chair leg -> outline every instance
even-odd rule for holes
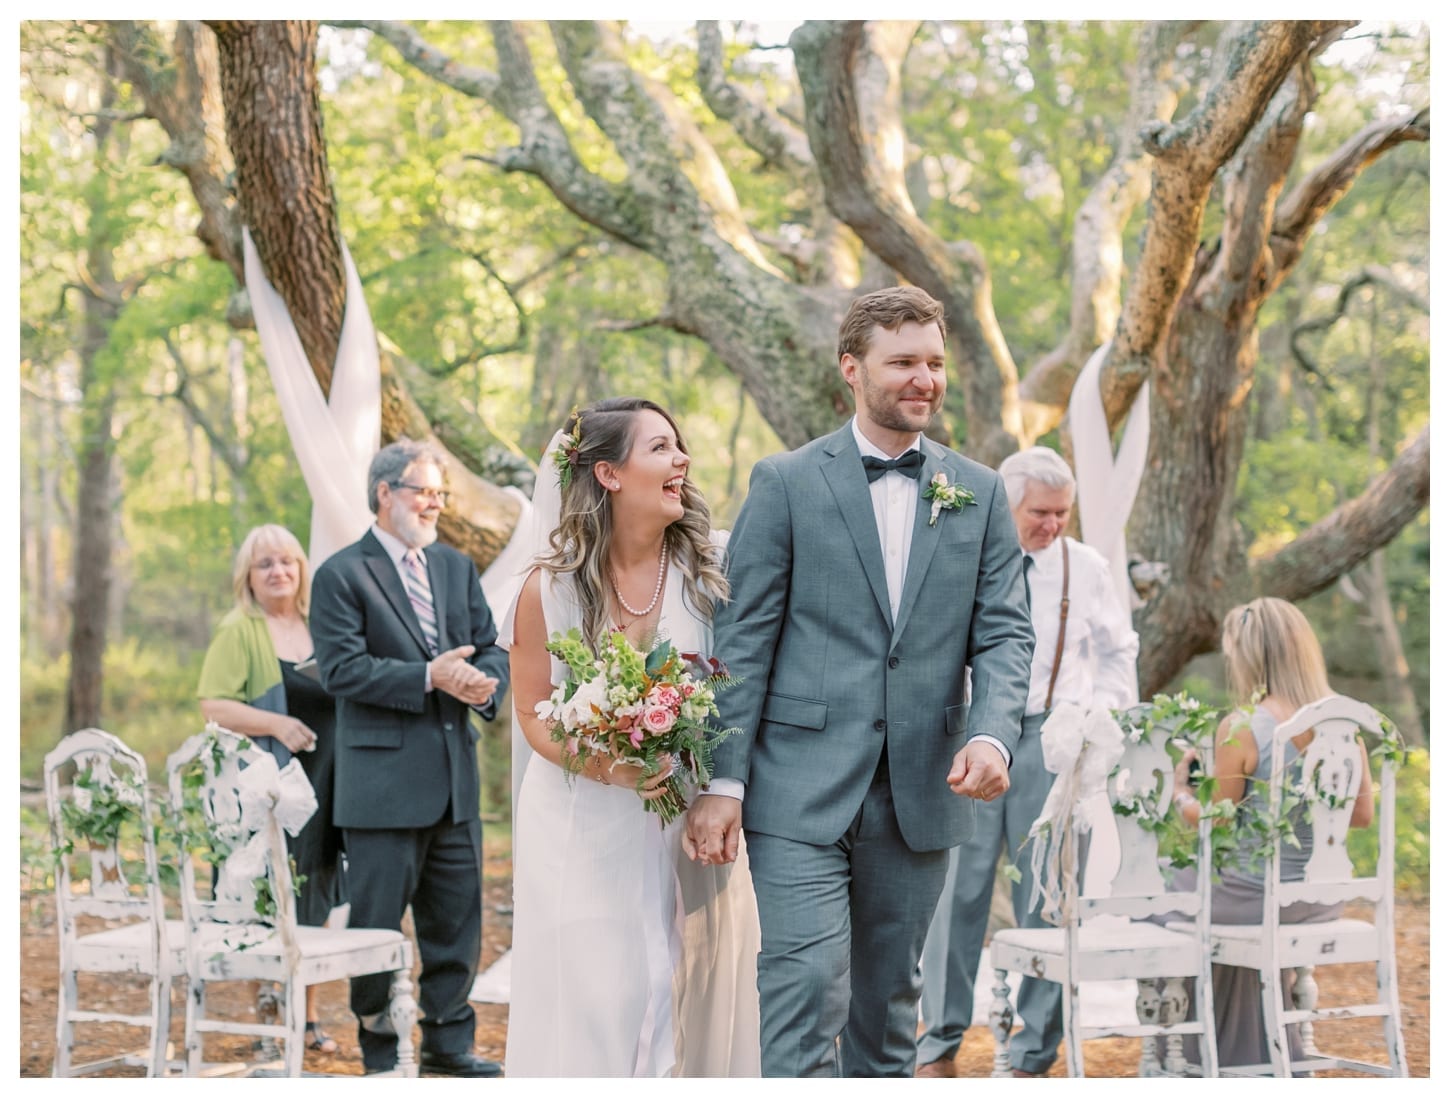
[[[1295,969],[1295,978],[1291,991],[1291,1002],[1295,1010],[1314,1010],[1317,1004],[1319,990],[1313,974],[1313,966],[1300,966]],[[1312,1021],[1307,1019],[1299,1024],[1303,1059],[1317,1058],[1320,1054],[1315,1044],[1313,1025]]]
[[[410,1077],[417,1077],[418,1069],[414,1054],[413,1031],[418,1015],[418,1007],[412,991],[412,984],[408,970],[402,969],[394,971],[389,995],[388,1015],[397,1039],[397,1068],[400,1074]]]
[[[150,993],[152,1022],[150,1060],[147,1073],[148,1077],[161,1077],[167,1075],[167,1058],[166,1053],[169,1036],[170,1010],[170,979],[158,973],[152,976]]]
[[[1013,1008],[1010,1001],[1006,969],[994,969],[993,999],[989,1009],[988,1022],[994,1041],[994,1054],[992,1076],[1000,1078],[1011,1076],[1011,1072],[1008,1045],[1014,1021]]]
[[[1272,1074],[1279,1077],[1292,1077],[1292,1070],[1286,1028],[1283,1019],[1281,975],[1279,968],[1271,967],[1260,972],[1261,995],[1264,1031],[1268,1048],[1269,1062]]]
[[[1138,990],[1135,1007],[1139,1023],[1143,1025],[1161,1025],[1161,1012],[1162,998],[1158,986],[1157,978],[1137,980]],[[1142,1043],[1138,1073],[1138,1077],[1151,1077],[1162,1074],[1162,1064],[1159,1058],[1157,1037],[1144,1037]]]
[[[57,1012],[57,1035],[56,1052],[53,1067],[53,1077],[62,1078],[71,1076],[74,1035],[74,1025],[72,1017],[77,1001],[77,978],[74,970],[63,971],[60,979]]]
[[[194,1077],[200,1075],[203,1064],[203,1037],[198,1024],[205,1014],[205,982],[193,976],[188,980],[188,990],[185,1026],[186,1062],[186,1075]]]
[[[305,1043],[306,1013],[306,989],[294,980],[290,980],[283,988],[283,994],[287,1033],[283,1040],[283,1054],[285,1075],[289,1078],[301,1078]]]
[[[1164,979],[1161,1013],[1161,1023],[1166,1026],[1179,1024],[1187,1018],[1189,1000],[1184,977],[1172,977]],[[1167,1074],[1180,1077],[1189,1074],[1189,1065],[1183,1053],[1183,1034],[1176,1033],[1166,1036],[1163,1069]]]
[[[1074,1078],[1083,1078],[1085,1073],[1084,1069],[1079,1002],[1079,988],[1075,981],[1063,988],[1062,1004],[1067,1067],[1067,1074]]]
[[[1388,1012],[1382,1020],[1388,1063],[1391,1073],[1397,1077],[1407,1077],[1409,1073],[1405,1055],[1405,1047],[1401,1020],[1394,961],[1382,957],[1376,965],[1377,981],[1380,999],[1388,1006]]]
[[[256,1014],[259,1023],[271,1025],[282,1025],[282,992],[277,985],[267,983],[258,986],[256,1001]],[[285,1049],[278,1044],[277,1039],[270,1037],[261,1037],[257,1060],[268,1062],[285,1059]]]

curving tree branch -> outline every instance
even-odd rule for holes
[[[1427,426],[1359,496],[1342,505],[1278,551],[1253,563],[1250,570],[1254,591],[1296,602],[1324,589],[1394,538],[1428,504],[1430,472],[1430,434]]]
[[[990,278],[982,255],[969,241],[959,241],[949,247],[918,216],[909,197],[905,175],[905,139],[900,112],[900,66],[916,24],[885,24],[809,22],[796,29],[790,38],[806,103],[806,129],[832,212],[861,238],[868,248],[908,280],[943,302],[946,311],[950,344],[963,384],[968,447],[984,461],[995,462],[1019,446],[1022,426],[1017,406],[1017,371],[998,326],[992,305]]]
[[[1197,108],[1179,123],[1150,123],[1143,131],[1144,146],[1156,159],[1150,192],[1153,214],[1145,228],[1140,260],[1134,270],[1102,378],[1102,393],[1110,424],[1118,425],[1153,365],[1161,361],[1173,315],[1193,269],[1207,200],[1217,171],[1229,159],[1299,60],[1322,36],[1341,24],[1309,21],[1284,21],[1229,25],[1214,51],[1218,62],[1215,80]]]

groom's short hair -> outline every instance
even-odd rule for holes
[[[875,329],[879,327],[895,332],[906,322],[922,324],[935,323],[945,339],[946,331],[943,305],[923,290],[912,286],[896,286],[877,290],[859,297],[852,302],[840,326],[838,340],[838,361],[847,354],[859,360],[864,358]]]

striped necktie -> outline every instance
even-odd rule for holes
[[[403,568],[404,585],[427,644],[431,655],[436,655],[440,649],[436,614],[425,567],[418,549],[409,549],[403,556]]]

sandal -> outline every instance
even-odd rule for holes
[[[308,1021],[305,1026],[305,1047],[310,1050],[317,1051],[327,1054],[335,1054],[339,1048],[338,1043],[324,1032],[319,1022]]]

